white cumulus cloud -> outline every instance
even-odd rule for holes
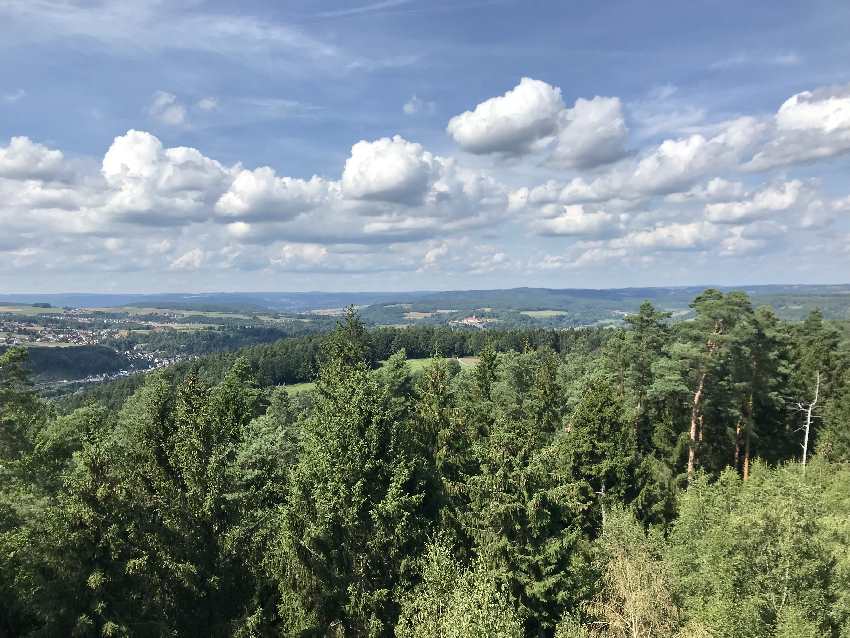
[[[535,151],[546,152],[550,163],[557,166],[572,168],[590,168],[615,161],[625,155],[625,144],[628,134],[621,101],[615,97],[578,98],[572,108],[567,108],[562,99],[560,89],[542,81],[524,77],[517,86],[501,96],[489,99],[477,105],[475,109],[453,117],[449,122],[447,131],[462,149],[477,154],[521,155]]]
[[[203,219],[210,215],[214,202],[226,191],[231,179],[231,172],[218,162],[203,155],[197,149],[186,147],[164,148],[160,140],[147,132],[131,130],[124,135],[116,137],[102,161],[102,174],[110,188],[105,212],[128,217],[142,223],[183,223],[192,219]]]
[[[41,144],[35,143],[26,136],[12,137],[8,145],[0,147],[0,177],[23,179],[55,179],[61,176],[64,171],[63,156],[61,151],[50,149]]]
[[[537,221],[532,225],[539,234],[558,236],[591,236],[598,237],[615,234],[619,231],[619,217],[601,210],[597,211],[589,210],[581,204],[560,206],[560,211],[553,215]]]
[[[371,142],[361,141],[352,146],[351,155],[345,165],[342,177],[342,185],[345,196],[349,198],[411,204],[421,202],[430,185],[435,169],[433,156],[419,144],[410,142],[397,135],[392,138],[382,138]]]
[[[558,126],[558,120],[564,108],[560,90],[542,81],[524,77],[516,87],[506,92],[503,96],[491,98],[477,105],[475,109],[451,118],[448,124],[447,131],[464,150],[477,154],[492,153],[519,154],[530,151],[538,141],[554,134]]]
[[[772,138],[754,157],[747,167],[754,170],[765,170],[775,167],[833,157],[850,152],[850,85],[834,87],[826,87],[793,95],[781,105],[773,119],[774,130]]]
[[[745,199],[730,202],[710,203],[705,207],[706,217],[714,223],[745,223],[787,211],[799,203],[803,192],[803,183],[799,180],[794,180],[783,183],[774,184],[753,193]]]
[[[554,164],[571,168],[587,168],[609,163],[622,158],[626,153],[625,145],[628,134],[621,101],[615,97],[597,97],[590,100],[579,98],[573,108],[564,111],[560,120],[556,143],[549,160]]]
[[[241,170],[233,181],[228,190],[218,201],[215,208],[220,215],[245,219],[254,219],[259,218],[284,220],[311,209],[327,200],[332,190],[336,190],[330,183],[316,176],[309,180],[304,180],[283,176],[277,176],[271,167],[261,167],[253,170]]]

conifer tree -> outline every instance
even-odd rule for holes
[[[398,613],[397,601],[412,575],[410,560],[424,545],[426,532],[435,515],[428,491],[427,466],[417,448],[411,421],[396,420],[389,391],[369,371],[362,342],[349,337],[365,332],[355,315],[349,314],[345,322],[329,337],[317,385],[315,412],[303,425],[303,449],[291,476],[288,498],[282,514],[282,542],[284,554],[279,577],[286,584],[281,602],[290,623],[289,632],[306,630],[341,631],[354,636],[390,636]]]

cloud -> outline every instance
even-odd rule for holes
[[[101,172],[109,187],[108,200],[104,212],[141,223],[184,223],[188,221],[207,218],[212,211],[212,206],[227,189],[231,179],[231,172],[216,161],[202,155],[197,149],[185,147],[164,148],[159,139],[147,132],[131,130],[124,135],[116,137],[103,159]]]
[[[153,118],[161,123],[171,126],[179,126],[185,124],[187,112],[186,107],[178,101],[176,95],[163,91],[157,91],[154,95],[148,111]]]
[[[261,167],[253,170],[241,170],[231,184],[215,205],[216,212],[223,216],[244,219],[275,219],[279,221],[293,218],[297,214],[310,210],[327,201],[332,191],[339,191],[335,186],[316,176],[309,180],[277,176],[271,167]]]
[[[344,17],[363,14],[381,12],[390,9],[395,9],[410,4],[414,0],[385,0],[378,2],[344,9],[320,12],[315,15],[318,17],[330,18],[335,17]]]
[[[647,138],[663,133],[680,134],[704,122],[707,115],[706,109],[687,103],[679,94],[678,87],[670,84],[652,87],[644,98],[629,103],[629,113],[636,126],[638,138]]]
[[[328,255],[328,251],[324,246],[317,244],[300,244],[286,243],[281,246],[278,258],[271,260],[275,263],[286,265],[293,263],[317,264],[325,260]]]
[[[23,137],[1,148],[0,220],[11,247],[32,245],[53,246],[50,255],[63,256],[73,268],[130,271],[148,269],[187,270],[231,267],[238,270],[272,268],[306,272],[367,272],[377,260],[386,271],[394,254],[381,254],[381,249],[403,242],[415,243],[484,228],[492,229],[506,218],[506,188],[484,173],[458,165],[454,160],[433,155],[420,146],[397,136],[356,144],[344,173],[348,183],[317,176],[307,180],[278,174],[271,167],[245,168],[238,164],[229,168],[191,147],[165,147],[157,137],[145,131],[132,130],[115,138],[95,171],[93,162],[84,162],[72,170],[62,154]],[[318,264],[315,246],[343,245],[367,247],[371,251],[350,264],[335,250]],[[119,252],[107,250],[119,238],[126,241]],[[415,270],[413,260],[408,259],[398,267]],[[53,268],[57,262],[45,258],[43,268]],[[294,246],[281,253],[281,243]]]
[[[686,192],[709,174],[734,169],[740,165],[742,158],[748,158],[765,134],[765,126],[755,118],[743,117],[720,124],[710,137],[699,133],[677,138],[665,140],[637,157],[620,163],[601,175],[589,180],[582,176],[576,177],[564,184],[551,180],[534,188],[516,191],[513,198],[527,197],[529,202],[538,204],[554,202],[569,204],[610,201],[614,199],[638,201],[645,198]]]
[[[832,206],[833,210],[840,212],[850,212],[850,195],[836,200],[832,201]]]
[[[414,95],[403,105],[402,109],[403,113],[407,115],[432,114],[435,112],[436,108],[435,102],[421,99],[417,95]]]
[[[0,14],[12,28],[8,30],[9,42],[46,41],[76,39],[104,44],[114,51],[132,51],[157,52],[192,51],[241,58],[244,62],[265,64],[271,55],[278,70],[292,73],[319,68],[334,72],[338,71],[340,61],[350,59],[350,54],[308,35],[294,26],[265,20],[243,13],[207,12],[197,10],[194,3],[135,2],[113,3],[69,2],[65,0],[8,0],[0,5]]]
[[[65,174],[67,168],[64,162],[64,157],[61,151],[50,149],[43,145],[34,142],[25,136],[12,137],[7,147],[0,146],[0,177],[20,179],[44,179],[49,180],[58,179]]]
[[[423,256],[422,261],[422,269],[439,269],[442,261],[449,254],[450,246],[450,242],[444,241],[428,249]]]
[[[561,96],[561,90],[544,82],[524,77],[517,86],[502,96],[489,99],[477,105],[475,109],[454,117],[449,122],[447,131],[463,150],[476,154],[500,154],[514,156],[545,150],[550,164],[568,168],[590,168],[615,161],[625,155],[625,144],[628,134],[621,102],[617,97],[595,97],[589,100],[578,98],[572,108],[566,108]]]
[[[799,65],[802,61],[801,57],[795,52],[763,53],[743,52],[717,61],[711,64],[710,68],[716,70],[727,69],[742,66],[773,66],[786,67]]]
[[[382,138],[372,142],[360,141],[352,147],[350,157],[346,162],[342,177],[342,189],[347,198],[410,204],[421,203],[435,174],[435,164],[433,156],[424,150],[421,145],[410,142],[397,135],[392,138]]]
[[[733,187],[734,182],[718,176],[718,173],[767,171],[774,168],[837,156],[850,151],[850,86],[831,87],[800,93],[788,99],[772,117],[743,116],[705,127],[702,131],[668,139],[646,149],[633,159],[620,162],[596,177],[577,176],[565,183],[550,181],[536,187],[516,190],[513,197],[539,204],[550,202],[574,204],[622,199],[637,201],[661,195],[666,196],[671,203],[683,203],[691,199],[732,200],[743,195],[740,185]],[[714,174],[709,190],[700,191],[696,183]]]
[[[532,227],[541,235],[556,236],[574,236],[601,237],[619,233],[621,228],[618,216],[599,210],[588,210],[582,205],[567,205],[558,207],[554,205],[555,213],[532,223]]]
[[[517,268],[517,264],[503,251],[492,245],[476,243],[467,236],[443,240],[437,240],[425,243],[424,247],[417,247],[422,251],[419,259],[418,272],[467,273],[476,275]]]
[[[15,103],[26,97],[27,94],[25,90],[19,88],[11,92],[2,95],[2,101],[6,103],[11,104]]]
[[[704,249],[713,245],[720,234],[716,227],[704,222],[693,222],[689,223],[675,223],[667,225],[660,225],[651,229],[635,231],[623,237],[611,241],[610,246],[617,248],[624,248],[642,251],[688,251]]]
[[[218,106],[218,100],[213,97],[205,97],[200,99],[197,103],[197,107],[203,111],[208,111],[206,112],[217,110]]]
[[[793,95],[783,103],[775,115],[772,123],[774,127],[772,139],[753,157],[746,167],[752,170],[765,170],[776,167],[834,157],[850,151],[850,85],[834,87],[827,87],[812,91],[806,91]]]
[[[21,136],[0,147],[0,222],[4,230],[4,262],[34,263],[33,268],[132,271],[201,270],[310,273],[423,272],[486,274],[504,270],[521,274],[523,269],[592,268],[602,263],[675,264],[686,251],[703,260],[745,257],[792,250],[782,233],[808,233],[806,245],[826,245],[817,238],[840,236],[849,222],[847,193],[832,194],[836,183],[827,184],[797,176],[792,166],[814,148],[828,148],[827,157],[838,155],[848,124],[846,109],[850,88],[829,87],[795,95],[772,114],[740,117],[709,124],[626,153],[625,105],[617,98],[578,99],[571,109],[556,101],[550,134],[500,137],[517,150],[510,162],[491,162],[466,155],[440,156],[401,136],[360,140],[335,174],[293,177],[268,166],[224,165],[192,147],[167,147],[153,134],[135,129],[115,138],[100,160],[68,158],[60,151]],[[791,167],[757,178],[751,163],[781,148],[786,152]],[[489,109],[504,114],[519,103],[512,99]],[[561,254],[545,255],[544,246],[560,245]],[[199,114],[198,100],[191,100],[192,113]],[[566,168],[566,178],[550,179]]]
[[[552,164],[569,168],[589,168],[613,162],[625,156],[626,152],[625,145],[628,134],[621,101],[615,97],[597,97],[590,100],[579,98],[572,109],[565,110],[561,116],[555,144],[549,159]]]
[[[640,159],[627,181],[627,187],[638,193],[663,194],[676,192],[690,187],[694,182],[710,172],[723,170],[737,165],[759,141],[763,134],[764,128],[756,118],[743,117],[723,123],[718,134],[708,138],[699,133],[677,139],[666,140],[649,153]]]
[[[205,253],[199,248],[194,248],[171,262],[170,267],[171,270],[181,271],[189,271],[198,270],[202,265],[205,259]]]
[[[503,96],[491,98],[477,105],[475,109],[454,117],[448,123],[447,132],[465,150],[475,154],[498,153],[513,155],[526,153],[532,150],[537,142],[556,133],[559,118],[565,107],[561,97],[560,89],[541,81],[523,77],[515,88],[506,92]]]
[[[606,240],[584,240],[571,245],[564,255],[544,255],[531,261],[531,268],[542,270],[554,270],[593,267],[610,261],[645,263],[655,258],[673,253],[718,251],[723,249],[723,242],[726,237],[731,236],[731,231],[721,229],[703,221],[696,222],[659,224],[651,228],[633,230],[621,236]]]
[[[745,199],[736,201],[708,204],[705,209],[707,219],[715,223],[727,223],[738,224],[752,221],[787,211],[799,204],[804,192],[803,184],[799,179],[771,185],[748,195]]]
[[[711,202],[737,200],[745,195],[745,188],[743,183],[738,181],[731,181],[720,177],[716,177],[709,180],[707,183],[695,186],[686,191],[670,194],[665,197],[665,200],[671,203],[685,203],[695,201],[704,201]]]

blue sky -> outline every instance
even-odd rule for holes
[[[378,290],[479,288],[512,286],[605,287],[652,285],[847,282],[850,269],[850,6],[845,2],[523,2],[475,0],[238,3],[187,1],[6,0],[0,3],[0,279],[2,291]]]

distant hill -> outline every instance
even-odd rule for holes
[[[642,302],[647,300],[681,318],[690,316],[689,303],[708,286],[669,288],[575,289],[521,288],[501,290],[481,290],[420,293],[413,297],[399,298],[389,303],[373,304],[361,311],[365,320],[375,323],[444,322],[473,314],[517,325],[583,325],[619,322],[625,314],[635,312]],[[749,295],[754,305],[771,305],[783,319],[800,320],[815,308],[820,308],[827,318],[850,320],[850,285],[836,286],[758,286],[720,287],[723,291],[742,290]]]
[[[398,324],[417,322],[441,323],[474,313],[483,314],[514,323],[579,325],[618,321],[623,314],[636,310],[642,301],[648,300],[660,307],[686,316],[688,305],[706,286],[606,289],[575,289],[523,288],[484,290],[385,292],[248,292],[140,294],[0,294],[0,303],[36,303],[78,307],[106,307],[129,306],[182,310],[237,312],[261,312],[304,313],[342,308],[352,304],[360,307],[365,321]],[[800,319],[816,307],[821,308],[827,318],[850,320],[850,284],[844,285],[798,285],[718,286],[722,291],[741,290],[749,294],[755,305],[771,305],[783,319]]]

